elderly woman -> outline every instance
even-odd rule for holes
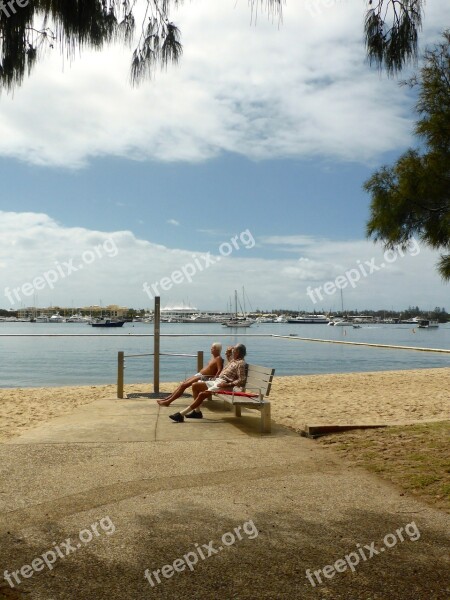
[[[237,344],[233,350],[233,360],[224,368],[216,379],[203,382],[198,381],[192,385],[194,400],[192,404],[185,409],[170,416],[171,419],[176,422],[184,422],[184,417],[201,419],[203,416],[200,407],[204,400],[211,397],[213,392],[225,389],[232,389],[237,388],[242,390],[245,386],[246,374],[246,364],[244,359],[246,354],[246,347],[242,344]]]

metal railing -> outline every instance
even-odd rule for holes
[[[125,355],[124,351],[118,351],[117,396],[117,398],[124,399],[124,380],[125,360],[127,358],[139,358],[151,356],[155,356],[155,363],[158,367],[154,374],[154,392],[159,394],[159,365],[161,356],[166,356],[188,358],[197,358],[197,373],[203,368],[204,360],[204,351],[199,351],[195,354],[173,353],[163,353],[159,352],[155,353],[135,354]]]

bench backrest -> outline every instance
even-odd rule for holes
[[[270,392],[272,382],[275,371],[275,369],[271,369],[267,367],[248,364],[247,367],[246,391],[252,391],[252,388],[260,388],[263,396],[268,396]]]

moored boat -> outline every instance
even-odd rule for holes
[[[255,322],[246,316],[244,310],[242,318],[238,316],[238,303],[237,290],[235,290],[235,310],[234,317],[222,323],[222,325],[227,327],[234,328],[242,328],[249,327]]]
[[[80,313],[79,313],[71,315],[66,322],[69,323],[87,323],[91,320],[87,317],[85,317]]]
[[[38,323],[48,323],[50,318],[42,313],[40,315],[35,318],[35,322]]]
[[[221,324],[225,326],[232,328],[237,328],[250,327],[253,323],[254,322],[249,319],[243,318],[245,319],[232,319]]]
[[[421,319],[417,322],[419,323],[418,327],[421,328],[428,328],[426,329],[433,328],[438,328],[439,326],[439,322],[435,320]]]
[[[116,320],[112,319],[99,319],[93,322],[90,324],[94,327],[121,327],[124,325],[125,321]]]
[[[329,324],[329,319],[324,315],[309,314],[305,315],[301,315],[287,319],[287,322],[291,324],[297,323],[300,324]]]
[[[58,313],[60,312],[57,312],[51,316],[48,321],[50,323],[61,323],[65,322],[65,319]]]

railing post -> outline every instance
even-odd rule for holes
[[[123,400],[124,394],[124,352],[119,350],[118,355],[118,364],[117,387],[117,397]]]
[[[154,314],[154,393],[159,393],[160,373],[160,297],[156,295],[155,299]]]
[[[204,355],[203,351],[198,351],[197,354],[197,372],[200,372],[203,367],[204,361]]]

